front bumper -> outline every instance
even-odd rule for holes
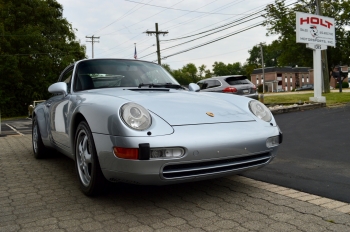
[[[267,164],[275,157],[278,146],[271,148],[266,148],[266,139],[270,137],[279,135],[279,128],[268,124],[254,121],[244,122],[213,124],[178,126],[174,127],[174,133],[170,135],[160,136],[136,137],[120,137],[93,133],[96,148],[102,171],[107,180],[114,182],[127,182],[137,184],[160,185],[193,181],[220,177],[230,175],[252,169],[259,168]],[[185,150],[185,154],[182,158],[171,159],[129,160],[117,158],[113,152],[113,146],[133,148],[138,148],[140,144],[147,143],[153,148],[174,147],[181,147]]]

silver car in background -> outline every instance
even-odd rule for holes
[[[230,75],[226,76],[221,76],[210,78],[205,79],[198,82],[197,84],[200,86],[201,92],[215,92],[226,93],[245,96],[248,97],[258,100],[258,93],[255,85],[246,78],[248,77],[241,75]]]
[[[270,162],[276,155],[276,151],[282,140],[282,135],[271,112],[258,101],[235,95],[200,92],[199,86],[193,83],[189,85],[189,90],[183,89],[175,79],[160,66],[154,63],[136,60],[114,59],[89,59],[79,61],[67,67],[60,76],[57,83],[52,84],[47,90],[54,95],[35,108],[33,114],[32,144],[35,158],[43,158],[50,155],[48,148],[54,148],[74,160],[77,174],[81,189],[88,196],[94,195],[104,188],[105,182],[126,182],[136,184],[161,185],[203,180],[231,175],[245,171],[262,167]]]

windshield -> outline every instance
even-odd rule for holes
[[[156,64],[134,60],[100,59],[92,60],[81,61],[77,66],[74,85],[74,90],[78,91],[90,89],[104,88],[119,87],[139,87],[157,84],[170,84],[179,85],[177,81],[164,69],[160,66]]]

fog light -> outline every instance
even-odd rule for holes
[[[162,149],[151,149],[150,153],[150,157],[151,159],[168,158],[179,158],[183,156],[184,154],[184,149],[180,148],[164,148]]]
[[[274,147],[279,145],[279,136],[273,136],[275,137],[271,137],[266,140],[266,146],[269,148]]]

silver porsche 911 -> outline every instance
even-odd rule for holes
[[[107,180],[113,182],[125,182],[137,184],[158,185],[195,181],[226,176],[252,169],[259,168],[269,163],[276,156],[276,151],[282,140],[282,135],[270,110],[258,101],[246,97],[218,93],[200,92],[198,85],[192,83],[186,90],[168,73],[160,66],[154,63],[136,60],[114,59],[89,59],[76,62],[65,69],[60,76],[57,83],[52,84],[48,90],[54,96],[34,108],[33,117],[32,143],[35,158],[43,158],[51,153],[46,148],[53,148],[61,152],[74,160],[78,177],[82,191],[87,195],[95,195],[102,189]]]

